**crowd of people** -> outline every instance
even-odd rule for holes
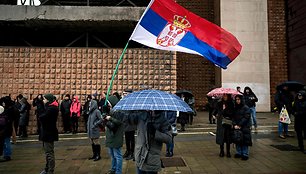
[[[122,165],[123,159],[135,161],[138,174],[157,173],[163,165],[160,159],[163,142],[166,144],[166,157],[172,157],[174,153],[174,138],[177,134],[173,130],[178,122],[182,125],[180,131],[185,131],[185,125],[193,123],[193,118],[196,114],[194,107],[194,99],[193,95],[183,94],[178,95],[193,109],[193,112],[187,113],[175,111],[112,111],[112,107],[116,104],[106,100],[105,94],[102,94],[99,100],[97,94],[88,95],[83,106],[78,99],[78,96],[74,95],[71,100],[69,93],[64,98],[60,104],[53,94],[39,94],[33,101],[32,106],[35,107],[35,114],[37,122],[37,132],[42,143],[46,158],[46,165],[41,174],[53,173],[55,168],[54,145],[54,141],[58,141],[57,117],[61,115],[63,123],[63,132],[66,133],[78,134],[79,117],[83,116],[85,123],[85,129],[90,140],[92,149],[92,155],[87,159],[97,161],[101,159],[101,144],[100,135],[101,131],[105,131],[106,137],[105,143],[111,158],[111,165],[108,174],[113,174],[122,173]],[[244,160],[248,160],[249,156],[249,146],[252,146],[251,128],[257,130],[256,111],[256,103],[259,100],[250,87],[245,87],[242,93],[240,87],[236,89],[242,94],[233,96],[229,94],[225,94],[220,98],[208,96],[209,124],[217,124],[216,137],[216,142],[220,147],[219,157],[231,157],[231,144],[234,143],[236,150],[234,157]],[[23,138],[27,138],[27,127],[29,123],[29,115],[31,107],[26,97],[20,94],[14,102],[9,95],[0,99],[0,155],[4,155],[2,161],[10,161],[12,152],[11,143],[16,142],[16,136]],[[287,108],[289,115],[295,115],[295,128],[300,149],[304,152],[303,135],[306,136],[305,122],[306,108],[306,91],[299,91],[294,98],[286,86],[280,88],[275,96],[275,102],[279,110],[284,106]],[[288,137],[288,125],[283,123],[279,122],[279,137],[284,138]],[[112,96],[117,98],[118,101],[130,94],[132,90],[126,90],[120,95],[115,92]],[[125,141],[126,150],[123,155],[121,151]]]

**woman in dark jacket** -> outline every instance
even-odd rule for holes
[[[232,120],[231,122],[234,107],[234,103],[233,102],[230,94],[224,94],[221,100],[217,103],[216,110],[215,110],[213,115],[216,116],[217,120],[217,128],[216,139],[216,143],[220,145],[220,151],[219,155],[220,157],[224,157],[224,143],[226,143],[226,150],[227,154],[226,155],[227,157],[231,157],[230,151],[231,137],[230,135],[232,126]]]
[[[52,94],[45,94],[44,97],[45,108],[45,112],[40,115],[39,119],[41,123],[41,132],[39,135],[39,140],[44,142],[43,143],[43,147],[46,157],[46,164],[45,168],[41,173],[41,174],[45,174],[54,173],[55,164],[54,147],[54,141],[58,141],[58,132],[56,124],[57,124],[57,120],[59,111],[58,105],[59,107],[59,105]]]
[[[236,151],[235,158],[240,158],[240,156],[242,160],[248,160],[249,151],[247,147],[252,145],[251,133],[250,110],[248,106],[244,104],[243,97],[242,95],[237,95],[235,98],[235,106],[233,118],[232,117],[234,131],[235,130],[241,130],[242,134],[242,141],[240,142],[235,142],[236,144]]]
[[[293,113],[295,117],[294,126],[297,135],[298,143],[299,147],[302,152],[306,154],[306,152],[304,148],[303,139],[303,130],[304,132],[304,137],[306,137],[306,98],[306,92],[304,91],[299,91],[295,100],[293,107]]]
[[[40,131],[40,127],[41,127],[39,119],[39,115],[41,115],[44,111],[43,95],[41,94],[39,94],[33,101],[33,107],[36,107],[35,113],[36,117],[37,125],[37,132],[39,135]]]

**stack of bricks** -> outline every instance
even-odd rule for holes
[[[2,47],[0,50],[0,95],[5,96],[10,94],[13,99],[19,94],[22,94],[28,98],[29,104],[39,94],[53,93],[60,102],[64,98],[65,94],[75,95],[79,96],[81,102],[84,104],[87,95],[95,93],[100,94],[107,91],[112,76],[119,58],[123,49],[74,48],[14,48]],[[157,50],[145,49],[129,49],[125,54],[122,62],[119,67],[118,73],[113,84],[112,92],[118,91],[120,94],[124,89],[140,90],[142,85],[152,88],[170,92],[176,91],[176,61],[174,53]],[[34,108],[32,108],[29,126],[29,133],[36,133],[36,119],[34,115]],[[61,132],[62,128],[61,117],[59,117],[58,126]],[[80,122],[80,130],[84,131],[84,124]]]
[[[198,110],[203,110],[207,102],[206,94],[210,91],[211,88],[215,86],[215,65],[206,59],[197,55],[188,54],[182,53],[177,53],[177,89],[184,89],[192,91],[195,97],[195,105]],[[185,8],[209,21],[214,22],[214,0],[205,0],[207,1],[200,0],[196,0],[192,1],[188,0],[176,0],[176,2]]]
[[[269,49],[270,79],[270,83],[271,103],[273,108],[275,106],[274,101],[274,96],[276,92],[276,86],[284,81],[288,80],[288,67],[287,52],[286,31],[285,8],[285,2],[277,0],[268,0],[268,21]]]

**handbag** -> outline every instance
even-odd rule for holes
[[[238,145],[243,143],[243,132],[239,129],[234,129],[232,132],[232,136],[231,137],[232,141],[234,144],[238,144]]]
[[[173,136],[177,136],[178,135],[178,131],[177,128],[175,124],[172,124],[171,127],[171,132]]]
[[[288,112],[285,105],[282,107],[282,109],[279,115],[279,122],[287,124],[290,124],[291,122]]]

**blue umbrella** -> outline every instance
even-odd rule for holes
[[[143,91],[134,92],[128,95],[122,99],[117,103],[113,109],[114,110],[158,110],[171,111],[192,112],[192,110],[188,105],[188,104],[181,99],[175,95],[161,91],[157,90],[141,90]]]

